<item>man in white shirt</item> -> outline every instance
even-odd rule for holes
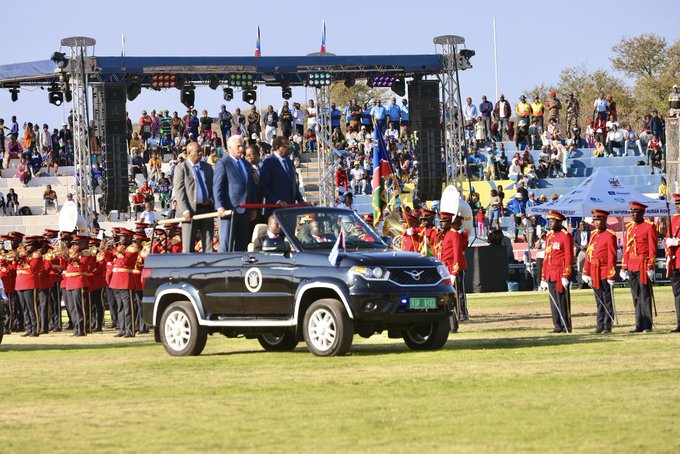
[[[608,152],[608,156],[613,156],[613,148],[617,148],[621,156],[625,153],[625,146],[624,144],[625,140],[623,132],[618,128],[618,123],[614,121],[611,125],[611,130],[607,133],[606,144]]]
[[[153,202],[145,202],[145,211],[141,212],[137,221],[152,225],[156,222],[156,214],[154,210]]]
[[[366,175],[365,171],[358,161],[355,161],[352,169],[350,170],[351,186],[356,194],[364,194],[366,186],[366,181],[365,177]]]

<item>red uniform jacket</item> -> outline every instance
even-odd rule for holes
[[[109,287],[112,289],[129,289],[134,290],[136,289],[134,273],[136,263],[139,252],[138,248],[134,245],[130,245],[124,250],[120,251],[116,251],[113,263],[112,273]]]
[[[401,248],[402,251],[419,252],[420,245],[418,239],[418,234],[414,231],[413,235],[409,235],[405,231],[402,237],[402,241]]]
[[[646,270],[654,270],[658,238],[655,226],[650,222],[645,220],[638,224],[634,222],[629,222],[626,226],[623,257],[622,262],[622,269],[626,269],[634,272],[640,272],[640,284],[647,284]]]
[[[0,278],[2,281],[5,293],[7,294],[15,291],[16,269],[16,264],[8,261],[10,260],[4,257],[0,261]]]
[[[592,231],[586,251],[586,257],[583,272],[584,275],[590,276],[593,280],[592,284],[594,288],[600,288],[600,281],[604,279],[614,280],[616,273],[617,249],[617,242],[615,233],[609,229],[601,230],[596,230]]]
[[[434,245],[435,256],[449,269],[449,272],[453,273],[453,269],[455,260],[456,253],[459,243],[456,232],[449,229],[440,231],[437,236]]]
[[[665,247],[665,251],[668,262],[668,271],[670,276],[673,270],[680,269],[680,259],[679,246],[673,246],[669,247]],[[667,234],[667,238],[680,238],[680,214],[676,214],[671,217],[670,229],[669,227]]]
[[[92,291],[101,289],[106,287],[106,273],[107,269],[106,252],[99,252],[96,256],[91,273],[89,290]]]
[[[563,290],[561,278],[565,278],[569,279],[571,275],[573,259],[573,239],[571,235],[564,230],[557,232],[550,230],[546,236],[546,243],[545,252],[542,270],[542,279],[551,282],[557,282],[557,291],[561,293]]]
[[[76,289],[89,288],[90,284],[90,280],[95,262],[95,258],[88,250],[84,250],[79,253],[77,257],[67,259],[67,264],[63,274],[63,279],[61,287],[66,290],[72,290]]]
[[[18,291],[38,288],[39,283],[43,265],[43,260],[40,252],[34,252],[31,256],[27,256],[20,259],[17,264],[17,272],[15,284],[15,290]]]

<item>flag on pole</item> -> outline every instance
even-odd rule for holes
[[[325,21],[324,19],[323,24],[322,30],[321,45],[320,52],[322,53],[326,53],[326,28]]]
[[[329,255],[328,259],[332,266],[336,266],[340,248],[345,249],[345,245],[344,230],[341,230],[331,251]]]
[[[376,122],[374,128],[373,141],[374,145],[373,152],[373,167],[372,186],[373,194],[372,203],[374,214],[374,219],[373,224],[377,227],[382,217],[383,211],[387,205],[387,189],[385,183],[388,177],[393,174],[389,155],[382,135],[383,133]]]
[[[261,55],[261,43],[260,28],[258,24],[257,31],[257,38],[255,52],[255,57],[260,57]]]
[[[420,250],[420,252],[421,256],[425,257],[430,256],[434,256],[434,252],[433,251],[427,235],[424,234],[426,232],[423,232],[423,240]]]

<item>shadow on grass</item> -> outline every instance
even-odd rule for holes
[[[115,343],[93,344],[11,344],[7,344],[4,340],[2,345],[0,345],[0,352],[6,351],[11,352],[42,351],[65,350],[63,351],[88,350],[119,349],[120,348],[139,348],[154,344],[151,342],[137,342]]]

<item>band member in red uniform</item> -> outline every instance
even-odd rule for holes
[[[18,249],[17,260],[17,274],[15,286],[23,312],[26,332],[21,337],[31,336],[38,337],[37,312],[37,290],[36,290],[42,269],[43,260],[40,251],[42,244],[42,236],[29,236],[24,239],[24,247]]]
[[[15,253],[11,250],[4,250],[4,243],[11,247],[12,237],[8,235],[0,237],[3,244],[2,252],[0,250],[0,279],[2,280],[4,291],[8,299],[5,310],[5,334],[10,334],[15,328],[15,304],[16,296],[15,291],[16,269],[16,263],[14,257]]]
[[[675,329],[670,332],[680,333],[680,252],[679,248],[680,244],[680,194],[676,193],[672,195],[677,213],[672,216],[665,243],[666,259],[668,275],[671,279],[671,283],[674,297],[677,325]]]
[[[49,283],[48,296],[48,300],[50,315],[50,330],[54,332],[60,332],[62,327],[61,314],[61,299],[59,290],[61,279],[63,258],[61,257],[58,237],[59,230],[45,229],[44,237],[50,242],[52,249],[48,254],[43,257],[47,265]]]
[[[542,270],[542,281],[540,285],[540,289],[549,291],[553,324],[555,333],[572,331],[569,298],[569,290],[573,259],[573,239],[561,223],[567,218],[555,210],[551,210],[547,216],[550,230],[546,235],[544,260]]]
[[[36,283],[36,293],[38,304],[38,322],[39,334],[48,334],[50,329],[51,315],[52,315],[49,298],[49,294],[53,279],[51,270],[54,257],[51,251],[51,242],[47,239],[43,239],[42,242],[40,252],[43,259],[42,268],[38,279]]]
[[[614,314],[614,309],[612,299],[613,286],[615,282],[617,254],[617,243],[616,234],[607,228],[607,220],[609,212],[595,208],[592,212],[593,223],[595,228],[591,233],[589,242],[586,249],[586,256],[582,276],[585,283],[591,285],[594,291],[597,305],[596,334],[605,333],[610,333]]]
[[[427,241],[429,248],[433,249],[437,239],[438,230],[434,225],[434,219],[437,212],[424,208],[423,207],[420,219],[421,225],[414,230],[418,235],[420,250],[424,247],[425,240]]]
[[[145,259],[148,254],[149,248],[149,244],[147,241],[147,237],[143,230],[142,231],[138,230],[133,237],[133,245],[136,246],[139,251],[135,265],[135,269],[133,273],[135,286],[133,294],[133,299],[134,307],[136,332],[141,334],[148,333],[148,328],[143,320],[141,310],[141,302],[143,295],[143,288],[141,280],[141,276],[144,266]]]
[[[137,247],[131,243],[134,232],[128,229],[121,229],[119,233],[120,235],[120,243],[114,252],[114,258],[111,278],[109,286],[113,289],[118,307],[118,332],[115,337],[134,337],[135,333],[135,329],[134,322],[136,314],[133,313],[134,309],[132,293],[135,289],[134,271],[139,251]]]
[[[460,241],[458,232],[451,228],[451,223],[453,215],[450,213],[442,212],[440,215],[440,230],[437,235],[433,244],[434,255],[448,268],[449,272],[453,275],[453,279],[457,279],[454,270],[460,269],[459,256]],[[451,331],[455,333],[459,327],[460,309],[458,292],[456,292],[455,311],[451,319]]]
[[[94,258],[87,249],[89,237],[85,236],[77,235],[73,237],[71,246],[66,252],[66,267],[63,274],[62,289],[66,299],[67,309],[70,314],[73,327],[73,336],[85,336],[89,326],[89,318],[91,314],[91,306],[89,300],[89,277],[94,264]]]
[[[89,296],[92,307],[92,332],[102,332],[104,320],[104,295],[106,284],[106,269],[107,263],[105,259],[105,253],[100,250],[101,246],[101,240],[94,238],[89,239],[90,252],[95,258],[91,272],[89,290]]]
[[[654,271],[658,237],[654,224],[644,219],[644,215],[647,205],[634,201],[629,203],[632,221],[626,224],[622,265],[620,274],[623,280],[630,280],[630,287],[634,305],[636,327],[631,333],[646,332],[651,332],[653,323],[652,310],[652,292],[651,287],[654,276]]]
[[[456,232],[458,235],[459,246],[456,251],[456,261],[454,264],[454,275],[456,278],[456,288],[459,300],[460,319],[463,321],[469,321],[469,315],[467,307],[467,302],[465,284],[465,273],[467,269],[467,264],[465,254],[468,244],[469,237],[467,232],[461,229],[463,220],[463,217],[459,214],[452,222],[452,230]]]
[[[418,217],[410,212],[406,214],[406,218],[403,224],[404,229],[402,237],[401,250],[403,251],[416,252],[420,252],[420,246],[418,234],[414,231],[418,223]]]

